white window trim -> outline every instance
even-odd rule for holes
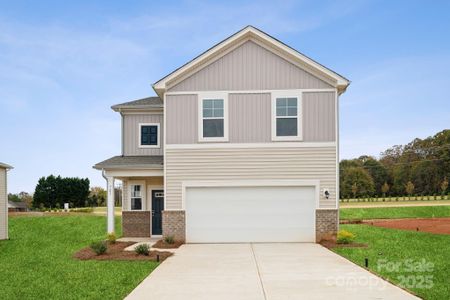
[[[138,142],[138,147],[141,148],[160,148],[160,123],[140,123],[138,124],[138,128],[139,134],[138,132],[139,137]],[[142,126],[157,126],[157,145],[141,145]]]
[[[229,116],[228,111],[228,93],[224,92],[206,92],[198,94],[198,142],[229,142],[228,127]],[[224,137],[203,137],[203,99],[223,99],[224,103],[223,108],[224,106],[224,117],[223,115],[224,123]]]
[[[145,181],[129,181],[128,184],[128,197],[129,195],[128,207],[127,207],[129,211],[145,211],[146,209],[146,188]],[[136,186],[134,185],[140,185],[141,187],[141,198],[142,203],[141,208],[140,210],[132,209],[131,208],[132,193],[133,191],[132,186]]]
[[[302,92],[298,92],[291,90],[279,91],[274,91],[271,93],[272,107],[271,113],[272,115],[272,141],[302,141],[303,134],[302,121],[303,116],[302,115]],[[297,98],[297,136],[276,136],[276,122],[277,118],[276,111],[276,98]]]

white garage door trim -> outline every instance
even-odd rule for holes
[[[315,201],[313,215],[313,229],[315,233],[316,227],[316,210],[319,206],[320,182],[319,180],[242,180],[238,181],[228,180],[221,180],[219,181],[186,181],[182,182],[182,210],[186,210],[186,202],[187,188],[194,187],[314,187]],[[187,226],[187,219],[186,224]]]

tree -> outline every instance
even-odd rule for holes
[[[390,187],[388,183],[386,182],[382,185],[381,189],[383,197],[386,197],[387,193],[388,194]]]
[[[441,184],[440,186],[442,194],[443,195],[445,195],[448,187],[449,183],[447,179],[448,178],[444,178],[444,179]]]
[[[366,170],[361,167],[348,167],[350,168],[345,168],[342,172],[343,179],[341,189],[343,196],[348,198],[352,195],[355,197],[368,196],[372,195],[374,191],[374,185],[373,180],[370,175]]]
[[[71,207],[82,207],[87,205],[89,193],[89,179],[71,178],[63,178],[60,176],[56,176],[51,175],[49,176],[40,178],[36,187],[33,199],[33,207],[37,208],[42,207],[50,208],[51,207],[63,207],[64,203],[68,202]]]
[[[21,201],[18,195],[16,194],[9,193],[8,196],[8,201],[16,202],[20,202]]]
[[[107,192],[106,190],[101,187],[91,187],[89,195],[89,206],[106,206]]]
[[[415,188],[414,184],[410,181],[409,180],[405,186],[405,190],[408,196],[410,197],[414,192],[414,188]]]

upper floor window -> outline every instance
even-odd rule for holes
[[[158,123],[143,123],[139,124],[139,147],[142,148],[159,148],[160,146],[160,124]]]
[[[225,94],[220,94],[199,95],[199,115],[201,116],[199,119],[199,141],[207,142],[208,141],[228,141],[228,127],[227,104],[227,98]]]
[[[301,95],[297,95],[288,91],[281,91],[272,93],[272,140],[289,141],[297,141],[302,139],[301,130],[301,122],[300,118],[301,110]]]

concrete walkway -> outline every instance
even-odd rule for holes
[[[363,269],[318,244],[282,243],[272,244],[193,244],[183,245],[176,254],[165,261],[138,286],[126,299],[169,299],[173,300],[182,299],[273,299],[419,299]]]

